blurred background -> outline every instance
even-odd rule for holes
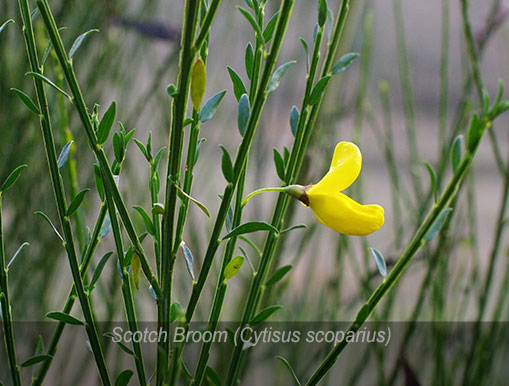
[[[382,280],[366,247],[374,247],[383,253],[389,266],[399,256],[432,204],[425,160],[443,173],[442,188],[451,174],[448,144],[455,134],[465,134],[470,116],[478,104],[469,80],[459,1],[363,0],[352,2],[339,54],[358,52],[362,55],[345,73],[332,78],[299,181],[304,185],[317,182],[328,169],[334,147],[338,141],[355,140],[364,155],[361,177],[347,192],[364,203],[378,203],[385,208],[386,225],[367,238],[343,237],[318,223],[311,211],[296,203],[288,210],[287,225],[306,224],[307,228],[293,231],[283,238],[277,253],[277,265],[294,264],[293,270],[269,297],[285,306],[275,319],[286,321],[325,321],[350,320],[369,294]],[[103,112],[114,99],[117,103],[117,118],[145,144],[151,131],[153,148],[167,146],[170,114],[166,86],[176,80],[183,1],[153,1],[50,1],[58,24],[67,27],[62,33],[67,49],[79,34],[96,27],[100,32],[89,36],[73,61],[89,109],[97,102]],[[15,1],[0,2],[0,21],[15,20],[0,36],[0,181],[21,163],[29,164],[18,183],[4,198],[4,227],[7,256],[11,256],[23,242],[30,242],[11,267],[9,281],[15,321],[41,321],[47,311],[60,309],[72,283],[64,249],[49,225],[33,213],[41,210],[57,223],[57,216],[37,117],[22,105],[10,88],[15,87],[33,95],[32,79],[23,75],[29,70]],[[495,248],[495,237],[505,184],[490,142],[486,137],[458,201],[447,233],[421,251],[389,298],[381,304],[374,319],[396,321],[418,320],[475,321],[487,269]],[[237,8],[243,1],[223,0],[211,31],[207,68],[208,80],[205,100],[225,88],[228,92],[213,119],[201,125],[201,137],[206,137],[196,169],[192,195],[216,213],[225,182],[220,169],[222,143],[233,155],[241,139],[237,129],[237,105],[226,66],[233,67],[245,81],[244,57],[245,45],[255,37]],[[290,147],[293,140],[289,125],[289,112],[293,105],[300,106],[305,84],[306,61],[299,37],[311,42],[317,13],[315,0],[298,0],[295,5],[278,63],[297,60],[266,104],[250,156],[245,193],[262,187],[279,185],[271,149]],[[507,1],[471,1],[470,18],[482,60],[482,77],[491,96],[496,94],[499,80],[509,83]],[[58,152],[68,140],[67,125],[72,133],[80,188],[92,188],[80,210],[84,227],[93,227],[100,206],[93,174],[94,159],[75,111],[71,108],[67,118],[54,109],[53,114]],[[135,144],[131,142],[120,180],[120,188],[140,231],[144,223],[132,208],[133,204],[150,209],[148,164]],[[503,302],[509,253],[507,230],[502,229],[485,320],[508,320],[509,307]],[[98,320],[123,320],[119,277],[111,259],[93,298]],[[183,238],[194,254],[196,273],[199,269],[213,223],[193,205]],[[247,264],[229,287],[223,320],[237,320],[252,276]],[[244,212],[244,221],[269,221],[277,194],[267,193],[252,199]],[[176,268],[175,299],[186,305],[192,284],[180,253]],[[135,296],[141,321],[156,321],[156,308],[144,281]],[[506,115],[493,124],[494,140],[503,159],[509,155],[509,133]],[[221,249],[197,312],[197,320],[207,319],[220,261]],[[58,80],[57,60],[50,53],[45,66],[45,75]],[[34,19],[41,55],[47,40],[40,16]],[[94,262],[114,246],[111,234],[100,243]],[[280,2],[269,0],[266,9],[267,20],[278,8]],[[335,16],[340,1],[329,0],[329,6]],[[415,132],[415,150],[408,139],[409,128]],[[263,233],[250,238],[261,248]],[[49,91],[50,105],[57,104],[55,93]],[[113,156],[110,142],[106,147],[111,160]],[[145,241],[146,248],[152,253],[150,241]],[[84,238],[85,230],[75,229]]]

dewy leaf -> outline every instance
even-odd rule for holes
[[[154,226],[151,219],[143,208],[139,206],[133,206],[134,209],[139,213],[143,220],[146,229],[149,234],[154,235],[155,235]]]
[[[252,76],[252,75],[254,59],[254,51],[251,42],[249,42],[246,47],[245,56],[245,66],[247,75],[250,80]]]
[[[332,70],[332,74],[339,74],[345,71],[350,65],[359,55],[358,53],[348,53],[343,56],[333,65]]]
[[[242,256],[237,256],[231,260],[227,265],[225,268],[224,275],[224,280],[228,280],[234,277],[238,273],[244,262],[244,257]]]
[[[70,204],[68,209],[67,210],[66,215],[69,217],[78,209],[81,204],[83,200],[85,195],[90,189],[86,188],[79,192],[73,199]]]
[[[9,19],[0,26],[0,32],[1,34],[4,29],[5,29],[8,24],[13,23],[14,23],[14,20],[10,19]]]
[[[274,158],[274,162],[276,167],[276,171],[279,178],[283,181],[285,180],[285,167],[283,159],[281,155],[278,150],[275,147],[273,150]]]
[[[266,283],[266,287],[272,286],[279,282],[293,267],[293,265],[284,265],[286,266],[281,267],[275,271],[273,275],[268,279]]]
[[[219,145],[223,153],[222,160],[222,171],[226,180],[229,182],[233,181],[234,176],[234,172],[232,162],[229,154],[225,147],[223,145]]]
[[[194,261],[193,255],[191,251],[186,245],[184,241],[182,241],[180,245],[182,249],[186,264],[187,269],[190,275],[193,282],[195,281],[195,277],[193,269],[193,259]]]
[[[267,307],[261,311],[254,317],[250,323],[253,326],[262,322],[269,318],[273,313],[282,308],[284,307],[280,305],[273,305],[275,306],[271,306]]]
[[[240,7],[238,7],[239,10],[252,26],[254,30],[259,37],[259,38],[263,40],[263,34],[260,27],[252,15],[246,10]]]
[[[283,364],[289,371],[297,385],[301,386],[301,383],[298,378],[295,372],[289,362],[284,358],[280,356],[276,356],[276,359],[280,360]]]
[[[425,234],[424,239],[424,240],[429,241],[431,241],[436,235],[440,230],[444,223],[447,216],[452,210],[452,208],[444,208],[440,213],[437,218],[431,226],[427,233]]]
[[[183,196],[190,200],[195,204],[210,218],[210,213],[207,207],[202,203],[196,199],[184,192],[178,185],[174,184],[179,193]]]
[[[206,101],[206,102],[203,106],[200,112],[200,120],[202,123],[207,121],[211,119],[215,114],[220,103],[226,93],[226,90],[223,90],[212,97]]]
[[[320,79],[315,86],[310,96],[309,101],[309,105],[314,105],[319,102],[320,99],[324,91],[330,80],[331,76],[327,75]]]
[[[263,222],[249,222],[238,226],[225,236],[224,235],[223,240],[226,239],[243,234],[256,232],[259,231],[269,231],[273,232],[277,234],[278,230],[270,224]]]
[[[45,315],[45,316],[52,319],[69,324],[78,325],[84,325],[84,323],[78,319],[66,313],[60,312],[50,312]]]
[[[53,82],[49,79],[43,75],[35,72],[28,72],[24,75],[29,75],[43,81],[61,93],[65,96],[70,100],[72,101],[72,97],[59,87]]]
[[[20,90],[15,88],[11,88],[10,90],[16,93],[16,94],[19,98],[30,110],[36,114],[40,115],[40,111],[32,100],[27,94]]]
[[[230,77],[232,81],[234,94],[237,100],[238,101],[239,101],[242,95],[247,93],[246,89],[241,78],[240,77],[234,69],[228,66],[227,69],[229,73]]]
[[[106,142],[115,119],[116,113],[116,105],[115,101],[113,101],[103,116],[99,124],[97,132],[97,142],[101,145]]]
[[[427,162],[425,162],[425,165],[427,169],[430,176],[432,191],[434,199],[435,203],[436,202],[438,197],[437,185],[436,176],[433,167]]]
[[[45,354],[41,354],[43,355],[36,355],[29,358],[23,362],[23,363],[19,366],[23,368],[25,367],[29,367],[33,365],[44,361],[53,359],[53,356]]]
[[[272,39],[275,29],[276,24],[280,13],[280,11],[277,11],[271,18],[267,24],[263,32],[263,38],[265,43],[267,43]]]
[[[7,266],[7,269],[11,268],[10,267],[13,263],[19,254],[22,250],[22,249],[30,245],[28,242],[24,242],[18,249],[13,256],[9,262]]]
[[[125,370],[120,373],[115,382],[115,386],[127,386],[130,380],[133,375],[133,371],[131,370]]]
[[[463,137],[462,135],[458,135],[454,140],[451,149],[451,159],[453,171],[455,174],[458,170],[459,165],[463,156]]]
[[[70,51],[69,52],[69,59],[71,59],[87,37],[91,34],[95,32],[99,32],[99,30],[97,29],[92,29],[78,36],[71,47]]]
[[[297,130],[298,123],[299,117],[299,111],[297,107],[295,106],[293,106],[290,112],[290,125],[291,131],[294,137],[295,137]]]
[[[295,61],[291,61],[282,65],[275,70],[270,80],[267,88],[267,92],[269,93],[275,91],[278,87],[283,77],[289,68],[291,66],[295,63],[297,63]]]
[[[68,158],[70,151],[71,146],[73,142],[72,140],[65,145],[64,146],[58,158],[57,163],[58,168],[62,168],[63,166],[66,162]]]
[[[20,165],[10,173],[10,174],[3,183],[0,188],[0,192],[4,192],[6,191],[11,187],[12,187],[19,177],[22,170],[26,168],[28,166],[26,165]]]
[[[383,256],[377,249],[373,248],[369,248],[369,250],[373,257],[375,261],[378,270],[381,276],[385,278],[387,275],[387,269],[384,257]]]
[[[242,94],[242,95],[239,101],[238,110],[238,128],[241,135],[242,137],[245,134],[250,114],[250,103],[247,94]]]
[[[64,240],[63,237],[62,237],[52,222],[47,215],[40,211],[37,211],[33,213],[40,216],[47,221],[49,225],[53,228],[54,231],[63,243]]]
[[[108,260],[113,253],[114,252],[110,251],[103,256],[97,265],[97,266],[94,271],[92,278],[90,282],[89,287],[93,287],[100,277],[101,274]]]

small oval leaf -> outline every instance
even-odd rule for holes
[[[299,111],[297,107],[295,106],[293,106],[290,112],[290,124],[291,132],[295,138],[297,130],[299,118]]]
[[[67,210],[66,215],[69,217],[78,209],[82,202],[85,196],[85,194],[91,189],[86,188],[79,192],[73,199]]]
[[[236,71],[232,68],[228,66],[227,69],[229,73],[230,77],[232,81],[234,94],[238,102],[240,99],[243,94],[247,94],[247,92],[242,80]]]
[[[327,75],[320,79],[315,86],[310,96],[309,101],[309,105],[314,105],[318,103],[324,91],[330,80],[331,76]]]
[[[223,153],[221,167],[222,165],[222,171],[225,178],[228,182],[232,182],[234,177],[234,172],[232,162],[229,154],[225,147],[223,145],[219,145]]]
[[[73,143],[73,141],[71,140],[63,147],[61,152],[57,160],[57,165],[59,169],[63,167],[67,160],[70,152],[71,146]]]
[[[242,256],[237,256],[231,260],[227,265],[225,268],[224,275],[224,280],[228,280],[236,276],[242,266],[244,262],[244,257]]]
[[[95,32],[99,32],[99,30],[97,29],[92,29],[78,36],[71,47],[70,51],[69,52],[69,59],[71,59],[87,37],[93,33]]]
[[[250,103],[247,94],[242,94],[239,101],[238,110],[238,128],[241,135],[242,136],[244,136],[247,128],[248,120],[249,122],[250,110]]]
[[[40,354],[42,355],[36,355],[29,358],[23,362],[20,366],[23,367],[28,367],[41,362],[48,360],[52,360],[53,358],[53,356],[45,354]]]
[[[345,71],[351,64],[359,55],[358,53],[348,53],[343,56],[333,65],[332,70],[332,74],[339,74]]]
[[[275,91],[278,87],[283,77],[289,68],[291,66],[295,63],[297,63],[295,61],[291,61],[282,65],[275,70],[270,80],[267,88],[267,92],[269,93]]]
[[[0,188],[0,192],[4,192],[14,185],[14,184],[18,179],[20,175],[20,173],[28,166],[26,165],[20,165],[10,173],[10,174],[5,180],[1,186]]]
[[[276,167],[276,171],[279,178],[283,181],[285,180],[285,167],[283,159],[281,155],[278,150],[275,147],[273,150],[274,158],[274,162]]]
[[[453,171],[455,174],[458,170],[459,165],[463,157],[463,147],[464,149],[463,141],[463,137],[462,135],[458,135],[454,140],[452,145],[451,152],[451,159]]]
[[[50,312],[45,315],[47,317],[64,323],[76,325],[84,325],[84,323],[78,319],[66,313],[56,311],[58,312]]]
[[[20,90],[15,88],[11,88],[11,91],[15,92],[16,94],[19,98],[30,110],[36,114],[40,115],[40,111],[32,100],[27,94]]]
[[[431,241],[436,235],[440,230],[444,223],[447,216],[452,210],[452,208],[444,208],[440,213],[437,218],[431,226],[427,233],[425,234],[424,239],[424,240],[429,241]]]
[[[99,124],[97,132],[97,142],[102,145],[106,141],[108,137],[115,119],[116,113],[116,105],[115,101],[113,101],[103,116]]]
[[[223,90],[212,97],[206,101],[202,108],[200,112],[200,120],[202,123],[207,121],[211,119],[215,114],[220,103],[226,93],[226,90]]]
[[[286,265],[277,269],[274,273],[267,281],[265,285],[268,287],[274,285],[282,279],[293,267],[293,265],[289,264],[291,265]]]
[[[115,386],[127,386],[129,382],[133,375],[133,371],[131,370],[125,370],[120,373],[115,382]]]
[[[381,276],[385,278],[387,275],[387,269],[384,257],[383,256],[377,249],[373,248],[369,248],[369,250],[373,257],[375,261],[378,270]]]
[[[143,220],[146,229],[149,234],[154,235],[155,235],[154,226],[151,219],[143,208],[139,206],[133,206],[134,209],[139,213]]]
[[[284,307],[280,305],[273,305],[275,306],[271,306],[267,307],[261,311],[254,317],[250,323],[253,326],[262,322],[269,318],[270,316],[278,310]]]
[[[193,282],[195,281],[195,277],[193,267],[193,262],[194,258],[192,253],[191,251],[186,245],[184,241],[182,241],[180,245],[182,249],[186,264],[187,269],[190,275]]]
[[[249,222],[238,226],[225,236],[224,235],[223,240],[236,236],[248,233],[251,233],[259,231],[268,231],[273,232],[277,234],[278,230],[270,224],[263,222]]]

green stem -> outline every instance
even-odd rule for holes
[[[64,189],[62,179],[59,172],[51,123],[46,95],[43,83],[39,78],[34,79],[39,109],[41,112],[40,120],[47,160],[59,218],[63,230],[64,244],[68,258],[70,267],[78,298],[80,302],[83,314],[86,322],[85,327],[96,362],[101,379],[104,385],[111,385],[98,335],[96,325],[89,301],[88,297],[84,290],[78,260],[76,253],[70,220],[66,213],[67,207]],[[33,72],[40,73],[40,69],[37,54],[35,40],[32,27],[29,8],[27,0],[19,0],[19,5],[24,26],[24,36],[30,64]]]
[[[72,65],[72,61],[68,59],[61,37],[50,9],[47,0],[37,0],[37,4],[48,33],[73,96],[72,101],[75,106],[88,138],[90,146],[98,161],[102,172],[105,176],[104,181],[112,195],[129,238],[132,244],[134,249],[140,258],[142,268],[145,275],[157,296],[160,297],[160,288],[157,280],[153,273],[144,250],[137,235],[124,202],[115,181],[105,153],[103,147],[98,143],[91,118],[88,113],[87,108]]]
[[[13,329],[13,325],[9,295],[8,284],[8,270],[6,265],[4,240],[3,235],[2,212],[2,193],[0,190],[0,305],[2,313],[2,321],[4,333],[4,341],[7,353],[8,361],[13,383],[16,386],[21,386],[21,378],[20,369],[17,363]]]

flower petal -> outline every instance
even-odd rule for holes
[[[384,222],[384,211],[382,207],[378,205],[362,205],[345,195],[341,193],[332,194],[323,192],[317,192],[313,193],[308,191],[310,206],[319,221],[326,226],[340,233],[351,235],[363,236],[374,232],[380,228]]]
[[[354,144],[350,142],[339,142],[336,146],[330,168],[327,174],[323,177],[321,181],[309,188],[307,192],[317,191],[334,193],[339,192],[349,187],[357,178],[361,170],[362,164],[362,156],[358,147]]]

